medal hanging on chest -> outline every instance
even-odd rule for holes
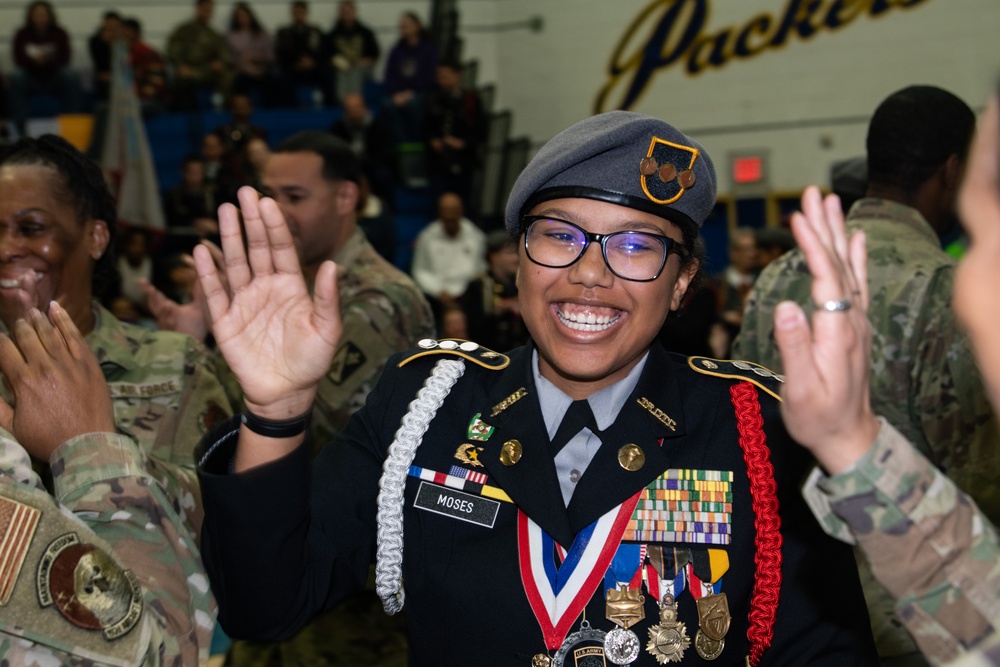
[[[633,662],[638,656],[641,645],[639,639],[630,627],[645,618],[644,605],[645,597],[641,594],[642,578],[642,565],[646,556],[646,546],[637,544],[622,544],[617,551],[605,580],[606,618],[617,626],[608,633],[604,642],[604,648],[607,659],[617,665],[627,665]]]
[[[688,550],[666,549],[660,546],[649,546],[648,551],[648,562],[646,566],[645,574],[648,592],[658,600],[659,608],[659,622],[648,629],[649,639],[646,648],[647,652],[654,656],[658,663],[680,662],[691,643],[684,623],[678,620],[678,611],[676,598],[685,588],[685,565],[690,558]]]
[[[728,555],[723,551],[714,549],[694,554],[696,559],[686,567],[691,593],[696,601],[699,617],[699,628],[695,637],[695,649],[701,658],[708,661],[714,660],[720,657],[725,647],[725,637],[730,627],[731,617],[726,594],[721,591],[721,576],[728,568]],[[699,576],[698,569],[706,578],[716,581],[715,586]]]
[[[546,647],[550,651],[559,650],[574,645],[567,636],[574,621],[579,617],[601,583],[621,543],[621,539],[638,499],[638,493],[610,511],[579,533],[560,564],[556,560],[558,544],[523,512],[518,511],[518,543],[521,578],[527,599],[542,631]],[[593,633],[601,632],[601,642],[605,639],[604,633],[593,629],[588,624],[578,632],[585,632],[591,642]],[[600,651],[600,662],[604,663],[603,646],[596,646]],[[539,664],[547,656],[538,653]],[[637,561],[633,563],[633,571],[639,569]],[[573,642],[584,641],[576,637]]]

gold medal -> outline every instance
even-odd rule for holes
[[[648,653],[654,656],[658,663],[679,662],[683,659],[684,651],[690,647],[690,640],[687,635],[685,624],[677,620],[677,604],[672,595],[664,595],[660,608],[660,622],[648,629],[649,641],[646,648]]]
[[[717,642],[723,642],[731,623],[731,615],[729,610],[727,597],[725,593],[719,593],[700,597],[696,602],[698,607],[700,632],[704,633],[708,638]]]
[[[725,646],[725,639],[715,640],[710,638],[703,630],[699,630],[696,634],[695,643],[695,648],[698,655],[704,660],[709,661],[717,659],[722,653]]]
[[[629,628],[634,624],[644,619],[645,615],[643,604],[645,599],[640,590],[623,587],[619,589],[608,589],[606,595],[606,618],[619,626],[608,633],[604,641],[604,653],[608,660],[617,665],[627,665],[635,660],[641,648],[640,640]]]

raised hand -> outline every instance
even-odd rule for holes
[[[335,264],[328,260],[319,268],[314,288],[314,297],[310,298],[300,267],[292,236],[276,203],[268,198],[259,199],[253,188],[245,187],[238,192],[247,242],[245,250],[237,208],[224,204],[218,213],[226,277],[221,276],[208,249],[202,245],[195,249],[195,262],[217,345],[240,383],[247,408],[261,417],[280,420],[300,416],[311,406],[318,382],[327,372],[341,333]]]
[[[48,310],[50,320],[37,309],[31,309],[26,318],[18,319],[13,328],[14,343],[9,336],[0,335],[0,368],[10,384],[13,395],[13,407],[0,400],[0,423],[32,456],[47,461],[54,450],[63,442],[78,435],[95,432],[114,432],[116,428],[110,393],[99,364],[66,311],[53,300]]]
[[[810,187],[802,194],[802,213],[793,214],[792,230],[804,254],[812,276],[812,298],[816,306],[810,323],[801,307],[793,302],[781,302],[775,311],[775,335],[786,377],[782,392],[782,412],[785,423],[792,437],[811,450],[823,467],[833,474],[847,469],[868,450],[878,434],[879,424],[871,409],[869,390],[871,331],[867,318],[868,294],[865,240],[862,232],[856,232],[848,240],[839,199],[834,194],[823,199],[817,187]]]

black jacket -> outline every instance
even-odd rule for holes
[[[542,416],[533,386],[530,346],[512,351],[508,368],[495,371],[470,362],[431,423],[413,465],[445,474],[456,463],[455,450],[469,442],[469,422],[476,414],[496,429],[477,456],[491,484],[504,490],[514,502],[500,502],[492,528],[415,507],[417,489],[431,483],[408,477],[405,499],[404,579],[412,665],[530,665],[532,656],[545,651],[542,635],[523,588],[518,563],[517,517],[519,508],[561,543],[568,543],[580,530],[672,467],[734,471],[730,568],[722,580],[733,618],[723,653],[713,665],[745,665],[748,602],[754,585],[754,516],[729,388],[741,380],[708,376],[692,369],[686,358],[666,353],[654,345],[636,388],[612,426],[601,434],[604,443],[581,478],[568,509],[562,500]],[[362,586],[375,553],[376,498],[383,460],[404,413],[440,355],[420,350],[391,358],[379,384],[336,442],[326,447],[308,472],[307,446],[273,463],[240,475],[225,475],[236,437],[221,430],[207,436],[202,449],[214,447],[200,469],[206,512],[202,546],[224,629],[236,638],[275,640],[291,636],[310,616]],[[877,665],[876,657],[851,549],[825,536],[804,505],[798,486],[809,463],[802,449],[788,440],[779,418],[777,401],[756,386],[779,490],[783,543],[782,581],[772,644],[760,665]],[[694,600],[686,591],[677,600],[692,643],[680,665],[705,665],[692,644],[699,622]],[[621,443],[638,443],[645,455],[645,465],[634,473],[623,469],[617,458]],[[586,618],[596,628],[609,631],[602,586],[586,607]],[[659,619],[655,602],[646,594],[645,620],[633,627],[645,647],[648,628]],[[500,463],[502,444],[514,438],[523,445],[523,457],[513,466]],[[491,418],[491,409],[523,388],[527,394]],[[651,404],[677,423],[672,431],[647,407]],[[657,665],[655,659],[643,649],[634,665]]]

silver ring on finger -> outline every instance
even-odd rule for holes
[[[845,312],[850,310],[852,306],[850,299],[843,299],[826,301],[818,305],[820,309],[826,312]]]

